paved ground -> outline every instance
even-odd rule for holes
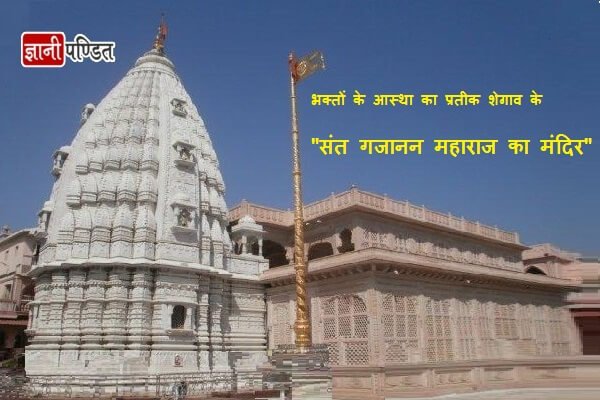
[[[521,389],[498,390],[474,393],[452,394],[428,398],[413,398],[410,400],[600,400],[600,387],[598,388],[569,388]],[[8,370],[0,369],[0,400],[30,400],[24,395],[23,386],[25,379],[22,373],[15,373]],[[226,400],[237,400],[234,398],[230,398]],[[401,399],[389,399],[387,400],[399,400]]]
[[[0,399],[5,400],[22,399],[26,398],[24,396],[23,386],[25,379],[22,373],[15,373],[14,371],[7,369],[0,369]]]
[[[553,388],[545,389],[521,389],[499,390],[475,393],[459,394],[453,394],[429,398],[411,399],[414,400],[600,400],[600,388],[595,389],[587,388],[563,388],[559,389]]]

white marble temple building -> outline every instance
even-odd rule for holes
[[[71,393],[158,392],[186,375],[201,379],[207,389],[234,389],[251,381],[256,373],[256,366],[266,359],[265,306],[263,289],[257,277],[269,265],[263,258],[246,254],[232,255],[226,217],[228,211],[224,199],[225,187],[215,152],[203,121],[162,48],[155,48],[138,59],[134,66],[97,106],[87,105],[82,114],[81,126],[72,143],[55,152],[52,172],[56,178],[50,198],[40,212],[40,229],[45,235],[37,264],[32,273],[36,281],[28,332],[31,342],[26,351],[26,371],[34,391],[46,393]]]
[[[85,105],[79,129],[72,143],[55,151],[52,172],[56,179],[51,195],[39,214],[40,253],[30,275],[35,281],[35,298],[30,304],[26,369],[32,391],[45,397],[104,397],[139,396],[158,397],[170,391],[174,383],[186,381],[189,395],[260,388],[259,368],[267,359],[267,351],[294,342],[295,299],[293,253],[293,212],[245,202],[229,211],[224,200],[225,187],[214,148],[201,118],[160,45],[144,55],[98,105]],[[313,341],[328,346],[335,398],[360,400],[426,396],[457,392],[520,387],[598,386],[600,355],[582,355],[580,335],[567,306],[576,307],[588,330],[597,326],[598,316],[589,310],[597,279],[597,263],[568,267],[545,246],[528,253],[518,234],[354,188],[305,206],[308,283]],[[588,336],[587,348],[597,349],[596,343]],[[578,293],[583,275],[586,293]]]

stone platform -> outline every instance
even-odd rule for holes
[[[600,398],[600,387],[598,388],[547,388],[525,389],[495,390],[483,392],[460,394],[451,394],[434,397],[429,397],[413,398],[410,400],[494,400],[498,399],[507,400],[595,400]],[[388,400],[393,400],[398,398],[388,398]]]
[[[270,357],[270,363],[261,369],[263,373],[263,386],[268,389],[279,390],[285,399],[320,400],[332,400],[332,378],[331,369],[327,366],[328,358],[327,345],[315,345],[305,350],[298,350],[293,344],[276,348]]]

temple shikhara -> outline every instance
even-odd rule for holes
[[[74,141],[54,153],[52,192],[39,213],[39,227],[30,234],[39,244],[29,276],[35,287],[35,297],[26,303],[29,315],[25,364],[31,392],[48,396],[157,396],[171,391],[174,384],[184,382],[188,394],[257,390],[263,386],[261,370],[276,347],[295,343],[294,213],[244,201],[229,211],[224,199],[225,186],[213,145],[203,121],[164,50],[165,29],[161,28],[153,49],[141,56],[121,81],[96,105],[85,105]],[[333,398],[382,399],[501,388],[597,385],[600,359],[587,354],[600,354],[600,263],[546,245],[529,247],[520,242],[518,234],[354,188],[304,206],[308,293],[313,343],[326,345],[333,377]]]
[[[36,282],[35,299],[31,306],[30,344],[26,350],[27,373],[33,385],[50,386],[49,392],[60,391],[68,379],[74,391],[98,384],[111,391],[117,384],[135,389],[157,384],[147,379],[191,374],[203,380],[215,390],[245,384],[245,370],[256,376],[256,366],[266,360],[266,349],[264,289],[258,277],[268,266],[268,261],[252,256],[232,254],[224,195],[225,187],[219,168],[218,160],[201,117],[161,47],[157,46],[136,61],[134,66],[97,106],[85,106],[82,125],[72,143],[55,153],[53,172],[57,178],[50,197],[40,212],[40,229],[47,234],[33,272]]]

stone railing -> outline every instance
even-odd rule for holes
[[[266,207],[250,203],[244,200],[239,205],[230,210],[228,216],[229,220],[237,220],[246,215],[251,215],[256,220],[262,222],[274,223],[275,224],[289,225],[293,223],[293,213],[289,211],[285,211],[273,208]]]
[[[19,304],[16,301],[12,300],[0,300],[0,312],[28,312],[29,310],[29,306],[28,301],[24,301]]]
[[[406,201],[399,201],[383,196],[353,188],[345,192],[337,194],[333,194],[327,198],[305,205],[304,214],[306,220],[316,219],[329,213],[352,207],[361,207],[395,215],[410,220],[446,228],[452,230],[481,236],[504,242],[518,244],[520,243],[518,233],[505,231],[498,228],[467,220],[463,218],[427,209],[423,206],[414,205]],[[237,220],[245,215],[250,215],[259,223],[268,223],[289,226],[293,225],[293,212],[253,204],[244,200],[229,211],[229,221]]]
[[[548,256],[553,256],[572,261],[581,256],[578,253],[568,252],[558,248],[549,243],[545,243],[531,246],[531,248],[524,251],[523,258],[528,259],[540,258]]]
[[[232,255],[228,269],[229,272],[238,274],[258,276],[268,268],[268,260],[252,256],[249,257],[241,255]]]

